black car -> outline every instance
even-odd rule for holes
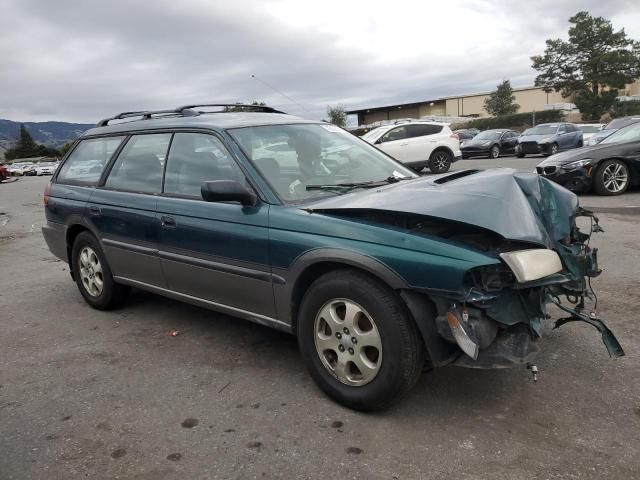
[[[462,158],[468,158],[476,156],[486,156],[489,158],[498,158],[500,154],[510,153],[514,154],[519,134],[515,130],[494,129],[485,131],[480,133],[470,140],[461,141],[461,146]]]
[[[474,138],[479,132],[477,129],[458,129],[460,130],[456,130],[452,133],[457,134],[460,141],[461,142]]]
[[[630,186],[640,184],[640,123],[635,123],[621,129],[612,134],[597,145],[554,155],[545,160],[537,166],[537,173],[564,186],[570,190],[578,192],[587,192],[593,189],[597,193],[601,195],[619,195],[626,191]]]

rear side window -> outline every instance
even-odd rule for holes
[[[57,177],[57,182],[62,183],[73,183],[85,185],[95,185],[99,180],[106,165],[125,137],[121,136],[119,137],[99,138],[82,140],[74,149],[68,158],[61,167]]]
[[[418,137],[436,134],[440,133],[444,127],[441,125],[417,124],[414,125],[409,125],[407,126],[409,138]]]
[[[201,187],[204,182],[216,180],[234,180],[242,183],[245,178],[241,170],[219,139],[213,135],[194,133],[176,133],[172,143],[165,174],[164,193],[185,196],[201,198]]]
[[[136,135],[131,137],[116,160],[105,184],[106,188],[142,193],[160,193],[161,189],[163,164],[166,158],[167,151],[171,138],[171,134],[150,134],[146,135]]]

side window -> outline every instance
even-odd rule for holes
[[[215,180],[233,180],[241,182],[245,182],[245,177],[242,171],[220,140],[214,135],[194,133],[176,133],[173,140],[167,162],[167,166],[165,174],[164,193],[171,194],[196,197],[201,198],[201,187],[203,182]]]
[[[568,132],[567,126],[565,125],[561,125],[558,130],[558,133],[563,134]]]
[[[135,135],[130,138],[116,160],[105,184],[105,188],[143,193],[160,193],[161,189],[163,164],[172,134],[148,134],[146,135]]]
[[[392,129],[386,133],[381,137],[381,143],[392,141],[400,140],[404,139],[408,137],[407,129],[404,125],[400,127],[397,127]]]
[[[414,125],[409,125],[407,126],[409,138],[425,136],[436,134],[442,132],[443,127],[438,125],[418,124]]]
[[[62,183],[77,183],[85,185],[95,185],[101,177],[104,168],[125,137],[121,136],[118,137],[100,138],[83,140],[76,146],[71,154],[61,167],[57,177],[57,182]]]

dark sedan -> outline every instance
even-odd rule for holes
[[[573,191],[580,192],[587,192],[593,189],[597,193],[601,195],[618,195],[623,193],[631,186],[640,184],[640,123],[635,123],[617,131],[597,145],[555,155],[545,160],[537,166],[537,172],[541,175],[560,184]]]
[[[476,156],[486,156],[489,158],[498,158],[500,154],[514,154],[517,142],[518,132],[511,130],[494,129],[485,131],[480,133],[471,139],[462,141],[460,146],[462,154],[462,158],[468,158]]]

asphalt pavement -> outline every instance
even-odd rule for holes
[[[0,479],[217,479],[244,478],[445,479],[640,479],[640,277],[640,239],[639,192],[608,199],[584,195],[582,202],[596,208],[616,208],[599,215],[605,231],[593,237],[605,272],[592,283],[598,295],[598,311],[617,335],[628,355],[617,359],[609,358],[597,331],[587,325],[572,323],[554,331],[550,322],[544,331],[537,384],[525,368],[487,371],[448,367],[425,373],[409,397],[390,410],[374,414],[356,413],[333,403],[318,390],[303,367],[294,337],[253,324],[136,290],[125,307],[111,312],[94,311],[83,301],[64,264],[49,253],[39,230],[43,220],[42,194],[47,178],[35,177],[0,186]],[[454,169],[509,165],[523,171],[531,171],[539,159],[497,159],[456,162]]]

